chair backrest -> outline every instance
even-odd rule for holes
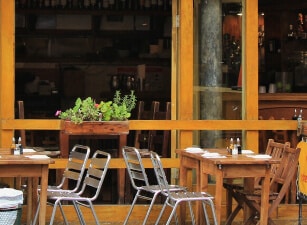
[[[306,196],[307,196],[307,142],[303,141],[302,141],[298,143],[297,147],[301,149],[301,150],[299,158],[298,177],[298,183],[297,187],[298,189],[298,193],[302,194]]]
[[[160,103],[157,101],[152,101],[151,107],[150,110],[145,110],[145,105],[144,101],[140,101],[138,102],[137,113],[137,120],[154,120],[156,115],[155,113],[159,111],[159,109]],[[153,135],[153,131],[147,131],[137,130],[135,136],[135,141],[134,146],[137,148],[149,148],[149,138]]]
[[[159,155],[160,154],[164,157],[170,157],[169,147],[170,131],[171,130],[157,130],[159,131],[154,130],[149,138],[149,150],[155,151],[155,152],[159,151]],[[171,118],[171,102],[166,102],[165,109],[165,111],[159,111],[155,112],[155,114],[154,119],[159,120],[170,120]]]
[[[166,196],[170,196],[169,193],[170,193],[169,186],[166,176],[161,160],[159,156],[156,152],[151,151],[151,158],[153,166],[157,181],[160,188],[162,194]]]
[[[83,176],[89,156],[90,152],[90,148],[87,146],[79,145],[75,145],[71,151],[69,155],[68,161],[62,177],[61,183],[58,186],[58,188],[62,188],[67,181],[71,180],[75,181],[75,186],[70,189],[73,193],[79,189]]]
[[[290,147],[290,142],[281,143],[273,141],[275,140],[273,139],[269,139],[267,145],[266,149],[265,154],[272,156],[273,159],[281,159],[284,151],[286,147]],[[273,177],[279,165],[280,164],[272,164],[270,174],[271,172],[271,177]],[[262,178],[256,178],[255,183],[257,185],[261,185]]]
[[[286,147],[290,147],[290,142],[286,142],[282,143],[274,141],[274,139],[269,139],[268,142],[265,154],[270,155],[271,155],[273,159],[281,159],[283,155],[283,153]],[[275,164],[271,166],[271,174],[275,174],[275,170],[277,169],[278,165],[279,164]]]
[[[300,148],[295,148],[285,147],[284,151],[282,155],[281,161],[271,181],[270,188],[271,186],[271,191],[276,191],[278,186],[278,195],[277,197],[272,203],[269,210],[269,215],[274,212],[279,204],[285,196],[287,193],[288,189],[297,169],[299,156],[300,154]]]
[[[93,201],[99,196],[102,185],[106,176],[106,175],[109,165],[111,159],[111,155],[110,154],[100,150],[96,150],[90,161],[90,164],[87,170],[86,176],[85,176],[82,187],[79,193],[77,194],[82,195],[85,191],[86,187],[91,187],[97,190],[94,192],[90,192],[93,194],[90,198],[86,192],[86,197]]]
[[[134,147],[124,146],[122,150],[124,160],[126,164],[128,174],[132,185],[134,189],[138,189],[143,186],[149,186],[149,182],[146,173],[145,169],[143,165],[140,153],[138,149]]]

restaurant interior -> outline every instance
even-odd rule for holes
[[[111,158],[102,188],[94,204],[100,223],[120,224],[129,217],[129,223],[142,224],[149,202],[144,200],[137,203],[131,215],[126,218],[136,192],[129,178],[129,172],[122,150],[123,146],[130,146],[142,149],[141,153],[150,182],[156,179],[149,151],[157,152],[160,156],[169,183],[186,186],[195,192],[205,190],[214,196],[215,208],[213,214],[208,213],[211,221],[216,213],[218,224],[233,224],[246,219],[245,210],[241,210],[234,219],[234,223],[228,222],[227,217],[231,215],[229,205],[237,206],[236,192],[231,195],[223,180],[229,179],[240,183],[249,175],[240,170],[249,170],[250,159],[233,175],[222,162],[213,161],[227,172],[222,176],[206,167],[197,166],[200,161],[180,151],[191,147],[197,149],[221,149],[229,158],[229,147],[239,139],[241,148],[259,155],[268,154],[269,140],[285,144],[284,149],[295,149],[304,135],[304,119],[307,108],[307,81],[306,77],[307,51],[307,3],[300,0],[289,1],[285,0],[222,0],[218,1],[206,0],[77,0],[0,0],[0,118],[0,157],[11,147],[13,137],[17,140],[21,136],[23,148],[34,150],[50,158],[48,185],[59,184],[71,152],[76,145],[89,146],[91,150],[89,160],[97,149],[106,152]],[[113,127],[80,129],[75,133],[66,130],[69,126],[55,113],[75,106],[77,98],[92,98],[98,103],[112,100],[118,90],[124,95],[134,92],[137,102],[125,124],[119,125],[122,130],[114,132]],[[280,225],[285,221],[299,221],[300,200],[297,195],[297,165],[280,203],[269,215],[263,210],[258,211],[261,225],[268,217]],[[23,181],[18,174],[8,178],[0,173],[1,182],[17,189]],[[149,223],[154,223],[165,200],[159,197],[149,216]],[[37,214],[40,223],[50,221],[53,207],[48,205]],[[28,202],[23,205],[22,221],[30,225],[36,209],[29,212]],[[64,206],[68,222],[78,222],[73,206],[68,204]],[[258,160],[259,168],[251,166],[257,175],[269,181],[263,171],[269,172]],[[83,215],[86,222],[95,223],[95,218],[90,212]],[[59,209],[54,216],[54,224],[63,222]],[[196,224],[202,224],[203,220],[196,209]],[[180,218],[187,214],[187,221],[193,218],[187,213],[181,211]],[[302,204],[302,218],[307,215],[304,204]],[[168,218],[164,216],[160,219],[164,225]],[[25,202],[29,199],[29,192],[25,192]],[[263,207],[269,212],[269,206],[264,203]],[[202,172],[206,178],[197,175]]]

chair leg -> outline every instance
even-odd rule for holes
[[[167,205],[168,199],[169,198],[167,198],[164,204],[158,217],[156,221],[155,225],[158,225],[159,222],[162,217],[163,214]]]
[[[152,208],[155,202],[156,198],[160,192],[156,192],[153,196],[149,207],[147,211],[146,215],[143,221],[143,225],[145,225],[147,221],[150,214]]]
[[[239,212],[242,208],[242,206],[238,204],[231,214],[227,217],[227,221],[226,219],[225,225],[231,225],[234,219]]]
[[[59,199],[55,201],[52,212],[50,220],[50,223],[48,224],[53,225],[55,215],[57,207],[58,204],[60,200]]]
[[[171,214],[170,214],[168,219],[165,225],[169,225],[171,223],[172,219],[176,212],[177,207],[179,202],[176,202],[175,205],[172,210]]]
[[[34,216],[32,223],[32,225],[36,225],[37,223],[37,221],[39,213],[40,206],[40,202],[38,199],[37,208],[37,209]]]
[[[190,212],[191,220],[192,220],[192,224],[195,225],[196,223],[195,218],[192,207],[190,200],[188,203]]]
[[[68,222],[65,215],[61,202],[60,203],[60,200],[58,204],[63,218],[66,225],[68,225]]]
[[[138,190],[135,196],[130,208],[125,220],[123,224],[124,225],[126,225],[133,210],[135,204],[138,198],[139,194],[139,193],[142,191]]]
[[[217,218],[215,212],[215,208],[214,203],[212,199],[208,199],[207,202],[209,202],[209,204],[211,208],[213,220],[215,225],[218,225]]]
[[[78,202],[74,201],[72,201],[73,204],[78,217],[79,221],[81,224],[81,225],[85,225],[86,224],[83,218],[83,215],[80,208],[78,204]]]
[[[99,220],[96,213],[93,205],[92,202],[89,202],[90,207],[91,209],[96,222],[96,225],[100,225]]]
[[[302,221],[302,199],[299,195],[299,214],[298,221],[298,225],[301,225]]]

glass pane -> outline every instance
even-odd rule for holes
[[[239,120],[243,117],[241,115],[242,105],[242,85],[241,66],[242,10],[242,6],[241,2],[235,1],[233,2],[229,1],[225,2],[221,1],[199,1],[195,8],[195,50],[194,93],[194,105],[195,119],[208,120]],[[200,145],[204,147],[222,147],[225,139],[241,137],[241,131],[201,131],[199,137]]]

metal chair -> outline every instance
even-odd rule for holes
[[[90,147],[81,145],[75,145],[71,151],[69,155],[68,161],[65,169],[62,176],[60,184],[53,186],[49,185],[48,187],[48,191],[65,191],[63,190],[70,192],[75,192],[79,189],[86,166],[86,164],[88,160],[90,152]],[[68,182],[73,183],[75,184],[69,187]],[[38,191],[40,191],[40,187],[38,187]]]
[[[217,225],[217,221],[215,213],[215,209],[212,196],[204,192],[196,192],[182,191],[184,190],[178,191],[171,191],[168,187],[168,182],[160,158],[157,153],[151,151],[151,158],[156,176],[159,184],[160,189],[162,194],[167,197],[167,198],[164,204],[157,220],[155,224],[158,224],[165,210],[166,206],[170,206],[172,209],[171,213],[168,218],[166,225],[170,224],[172,218],[175,214],[177,208],[180,203],[187,202],[189,206],[192,222],[193,224],[197,224],[196,223],[192,207],[191,202],[200,201],[202,204],[203,209],[206,221],[206,224],[210,224],[209,216],[206,209],[206,205],[209,205],[211,209],[213,217],[213,223]]]
[[[85,207],[90,208],[95,220],[96,224],[98,225],[100,224],[96,213],[93,206],[93,201],[96,200],[100,193],[100,191],[106,175],[111,157],[110,154],[103,151],[97,150],[94,154],[92,158],[85,177],[80,192],[55,191],[48,191],[47,197],[48,201],[54,201],[53,208],[50,221],[50,225],[52,225],[55,217],[57,206],[60,208],[65,224],[69,224],[67,220],[62,207],[62,201],[72,202],[76,211],[79,220],[82,225],[86,224],[84,220],[80,205]],[[86,192],[86,190],[89,186],[91,188],[91,192]],[[36,222],[37,218],[36,216],[33,224],[37,223]],[[94,188],[97,191],[93,191]],[[39,204],[38,207],[39,210]]]
[[[144,167],[142,162],[142,158],[140,152],[137,148],[125,146],[122,151],[123,151],[123,157],[125,161],[132,187],[137,191],[134,198],[129,211],[124,222],[124,225],[128,223],[129,218],[138,199],[142,199],[150,201],[150,205],[148,209],[145,217],[143,221],[143,225],[145,225],[147,221],[153,206],[157,197],[161,192],[159,185],[153,185],[149,183],[147,175]],[[169,185],[169,189],[172,191],[183,190],[186,188],[176,185]]]

